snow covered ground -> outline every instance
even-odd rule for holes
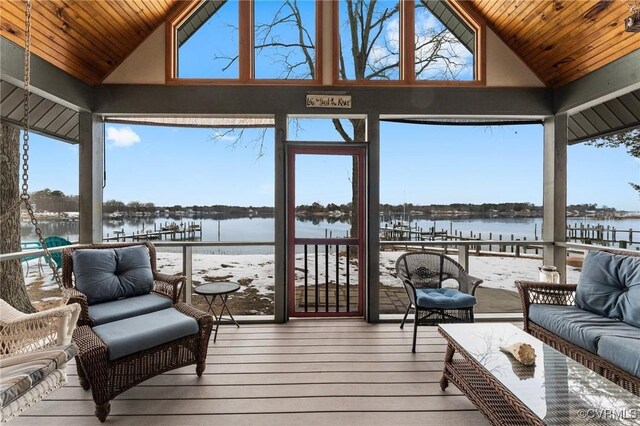
[[[193,285],[215,281],[236,281],[242,285],[241,292],[254,288],[260,296],[272,296],[274,287],[274,256],[270,254],[242,255],[207,254],[193,254]],[[487,287],[515,291],[514,280],[538,280],[538,267],[542,265],[542,260],[538,259],[490,256],[469,256],[469,274],[484,280],[482,286]],[[395,261],[401,252],[382,252],[380,259],[380,280],[383,285],[392,286],[400,286],[400,282],[395,276]],[[38,286],[44,300],[58,294],[56,282],[50,279],[50,271],[45,268],[45,275],[40,278],[36,268],[31,268],[25,282],[29,286],[34,284]],[[182,272],[182,255],[177,253],[158,252],[158,268],[162,273],[176,274]],[[304,272],[304,256],[299,253],[296,257],[296,274],[300,280]],[[566,282],[577,283],[580,271],[568,266]],[[315,279],[315,265],[313,255],[309,255],[307,266],[310,282]],[[319,258],[318,277],[320,282],[324,282],[325,259],[322,253]],[[330,281],[335,275],[335,253],[329,257],[329,271]],[[346,274],[344,257],[340,257],[339,269],[342,283]],[[349,272],[353,278],[357,276],[357,265],[350,261]],[[50,292],[51,296],[46,295]]]

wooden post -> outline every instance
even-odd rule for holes
[[[568,118],[567,113],[544,119],[543,181],[543,229],[542,234],[544,242],[553,242],[554,245],[549,246],[545,245],[543,252],[543,264],[556,266],[561,276],[561,282],[566,282],[566,248],[555,244],[566,242],[567,166]]]
[[[183,275],[187,278],[183,289],[183,293],[182,297],[186,304],[191,304],[192,296],[192,246],[183,246]]]
[[[103,235],[102,213],[103,193],[104,124],[99,116],[81,110],[79,114],[79,243],[102,243]]]
[[[469,272],[469,249],[467,245],[459,245],[457,246],[458,250],[458,262],[465,270],[465,271]]]

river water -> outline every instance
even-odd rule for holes
[[[172,223],[188,225],[194,223],[202,226],[202,241],[274,241],[274,217],[247,217],[226,219],[150,218],[134,218],[117,221],[104,221],[104,236],[115,236],[115,231],[124,231],[126,235],[157,229]],[[469,237],[472,232],[474,237],[498,240],[501,234],[503,240],[520,239],[534,240],[536,236],[541,240],[542,218],[510,218],[429,220],[413,217],[409,223],[412,229],[418,228],[426,231],[433,227],[438,230]],[[299,217],[296,221],[296,236],[305,238],[340,237],[348,236],[350,227],[348,221],[328,219],[301,220]],[[618,240],[627,240],[629,228],[640,232],[640,219],[596,220],[588,218],[571,218],[567,220],[568,226],[583,225],[611,227],[623,232],[618,232]],[[45,236],[56,235],[76,242],[78,238],[78,222],[58,222],[53,221],[40,223]],[[223,247],[221,248],[201,249],[197,251],[204,253],[238,254],[243,253],[273,253],[273,247]],[[25,222],[22,226],[22,241],[29,241],[37,239],[31,224]],[[640,248],[640,233],[636,233],[633,238],[638,240],[630,248]],[[382,221],[382,226],[393,226],[397,221]]]

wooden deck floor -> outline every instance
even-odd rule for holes
[[[467,399],[452,385],[443,393],[438,385],[446,346],[434,327],[419,329],[418,353],[411,354],[412,324],[400,331],[398,324],[367,324],[362,319],[344,320],[325,320],[309,319],[291,321],[286,325],[266,324],[243,324],[240,329],[229,326],[222,326],[216,343],[210,343],[207,369],[200,380],[195,374],[195,367],[182,368],[152,379],[124,393],[114,400],[107,424],[155,425],[379,425],[440,424],[461,426],[489,424]],[[96,425],[101,423],[93,416],[94,405],[90,394],[79,387],[75,369],[73,364],[69,370],[69,384],[10,423],[14,425]]]

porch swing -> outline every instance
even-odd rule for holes
[[[78,304],[69,304],[33,314],[26,314],[17,310],[4,300],[0,300],[0,423],[15,417],[67,382],[66,370],[67,362],[77,354],[77,347],[71,341],[81,309]],[[27,0],[25,15],[24,105],[23,128],[23,143],[22,192],[18,199],[0,218],[0,224],[24,203],[54,277],[61,290],[62,286],[57,266],[52,257],[33,210],[28,189],[30,64],[30,43],[31,1]]]

